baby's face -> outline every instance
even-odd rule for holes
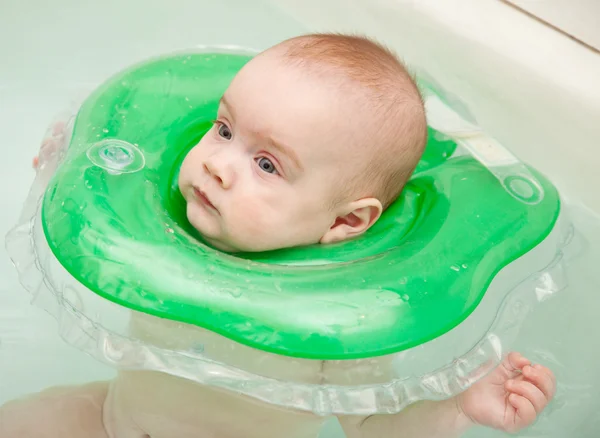
[[[187,216],[192,225],[214,246],[225,251],[261,251],[320,242],[340,214],[335,202],[348,175],[355,171],[359,153],[352,145],[355,140],[349,126],[358,126],[360,122],[356,108],[349,108],[348,101],[340,98],[339,91],[308,75],[298,68],[281,63],[274,54],[256,58],[247,64],[234,79],[221,100],[217,120],[200,142],[189,153],[182,164],[179,182],[180,189],[187,202]]]

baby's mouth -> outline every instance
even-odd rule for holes
[[[216,210],[214,211],[218,212],[217,208],[213,205],[205,193],[196,187],[193,187],[194,193],[194,195],[199,202],[204,205],[211,209]]]

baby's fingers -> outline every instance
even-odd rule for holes
[[[49,125],[45,133],[44,138],[59,137],[64,133],[66,125],[66,121],[59,119]]]
[[[540,365],[536,364],[535,366],[528,366],[524,367],[522,373],[526,380],[532,383],[542,391],[548,400],[551,400],[554,396],[556,388],[556,379],[551,370]]]
[[[511,352],[506,358],[503,363],[504,367],[508,372],[513,373],[522,370],[524,366],[530,365],[530,361],[519,353],[517,352]]]
[[[65,121],[61,120],[59,120],[53,125],[52,130],[52,135],[56,137],[56,136],[60,136],[64,134],[65,129],[66,125]]]
[[[533,423],[535,421],[537,414],[533,405],[527,398],[513,393],[508,396],[508,401],[515,410],[515,414],[514,423],[509,431],[510,432],[514,432]]]
[[[508,380],[505,385],[506,389],[509,393],[513,393],[523,397],[531,403],[535,409],[535,413],[539,413],[547,406],[548,399],[541,389],[530,382],[525,380]]]
[[[55,151],[58,147],[58,140],[54,138],[46,138],[42,143],[39,150],[38,155],[33,158],[32,162],[33,168],[37,169],[41,163],[47,160]]]

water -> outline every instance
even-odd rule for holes
[[[555,372],[559,383],[556,399],[532,429],[518,435],[524,437],[597,437],[600,423],[595,414],[600,406],[600,399],[597,394],[600,377],[596,371],[600,363],[600,354],[595,339],[597,316],[600,309],[600,279],[596,271],[600,257],[600,222],[586,212],[574,210],[573,215],[579,234],[571,251],[576,254],[564,274],[568,286],[549,300],[542,302],[524,323],[514,347],[517,351],[521,351],[535,362],[544,363]],[[475,430],[466,437],[500,437],[505,435],[498,432]]]
[[[15,223],[33,177],[30,164],[49,121],[72,97],[90,89],[115,71],[145,57],[202,44],[245,44],[259,49],[306,30],[308,21],[323,25],[324,16],[341,21],[351,16],[358,23],[363,19],[350,10],[331,8],[330,13],[310,16],[304,9],[301,23],[263,3],[238,0],[226,2],[204,2],[181,0],[168,3],[159,0],[122,2],[107,0],[98,5],[70,0],[47,2],[32,0],[3,6],[0,21],[0,129],[2,135],[0,169],[0,197],[3,214],[0,218],[0,234],[4,235]],[[600,278],[596,272],[600,263],[600,221],[584,210],[575,210],[573,219],[580,235],[578,255],[567,270],[568,288],[541,305],[524,324],[515,348],[532,358],[553,368],[559,380],[557,399],[533,428],[519,435],[523,437],[596,437],[600,422],[596,416],[600,406],[600,398],[595,391],[599,384],[600,355],[596,339],[598,316],[600,312]],[[4,252],[0,265],[0,402],[53,385],[85,382],[90,380],[110,378],[115,372],[67,345],[56,334],[54,320],[41,309],[29,305],[29,298],[20,287],[14,270]],[[549,110],[545,118],[536,113],[529,123],[527,118],[532,108],[515,107],[513,112],[480,103],[475,106],[503,140],[514,141],[517,153],[545,171],[577,202],[577,192],[599,185],[591,179],[584,185],[574,167],[584,165],[582,174],[592,178],[588,171],[595,160],[578,152],[573,160],[559,161],[566,154],[565,145],[580,144],[585,151],[592,127],[578,125],[587,118],[585,113],[572,123],[556,120],[578,132],[552,131],[540,134],[542,126],[548,126],[548,117],[561,118]],[[478,94],[477,85],[449,77],[448,82],[470,95]],[[342,438],[336,423],[330,423],[322,433],[322,438]],[[476,428],[468,437],[502,437],[502,433]],[[590,205],[600,208],[600,198],[589,189],[582,198]],[[497,105],[511,105],[511,89],[495,100]],[[563,89],[553,99],[565,99]],[[369,19],[382,17],[373,11]],[[510,117],[519,117],[515,124]]]
[[[165,52],[192,48],[201,44],[240,44],[261,48],[275,44],[278,40],[302,31],[302,26],[284,17],[267,23],[271,8],[259,2],[248,3],[243,0],[199,3],[191,0],[179,0],[169,3],[159,0],[128,2],[109,0],[97,4],[66,0],[49,3],[39,0],[24,3],[10,2],[2,6],[0,21],[0,130],[2,135],[0,169],[0,200],[3,213],[0,217],[0,235],[4,235],[15,224],[34,176],[30,166],[49,123],[57,113],[68,107],[73,99],[79,99],[110,75],[134,62]],[[114,372],[65,344],[56,334],[56,325],[53,319],[43,311],[29,304],[29,298],[18,283],[16,274],[2,246],[0,263],[0,404],[17,396],[40,390],[50,385],[82,382],[111,377]],[[265,26],[273,30],[264,32]]]

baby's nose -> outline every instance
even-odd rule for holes
[[[225,163],[216,163],[215,160],[207,160],[204,164],[204,169],[223,189],[228,189],[231,185],[233,178],[232,172],[227,167]]]

